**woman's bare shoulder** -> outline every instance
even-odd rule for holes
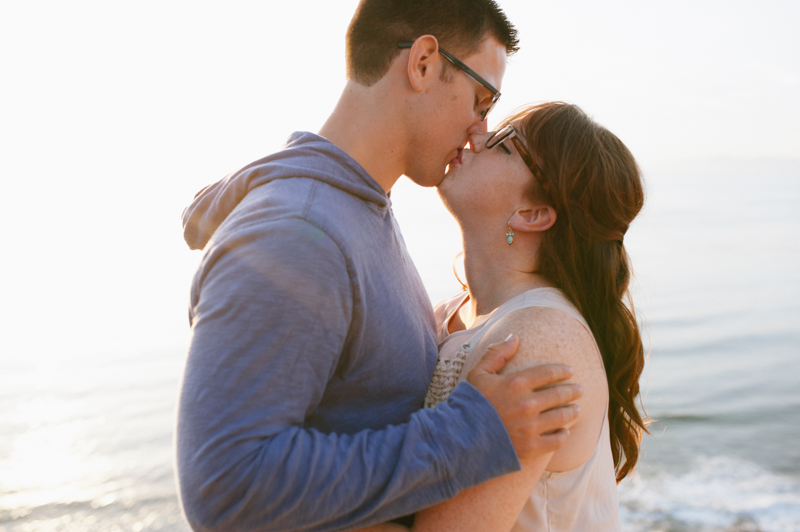
[[[580,418],[568,427],[571,434],[565,446],[554,454],[547,467],[547,471],[566,471],[582,465],[593,453],[599,437],[607,408],[608,394],[607,380],[600,353],[593,336],[583,323],[564,311],[548,307],[529,307],[513,311],[497,320],[476,348],[484,352],[488,345],[502,340],[512,333],[520,337],[520,346],[518,352],[506,365],[502,372],[509,373],[544,363],[564,363],[573,367],[574,373],[570,381],[580,384],[584,389],[584,394],[576,403],[581,409]]]
[[[594,368],[602,369],[601,359],[593,335],[582,323],[568,313],[556,308],[535,306],[519,309],[511,312],[499,319],[494,323],[479,344],[478,348],[484,349],[493,343],[501,341],[512,333],[520,337],[520,347],[518,353],[506,366],[503,372],[513,372],[530,366],[547,362],[571,364],[577,371],[579,367],[587,369]]]

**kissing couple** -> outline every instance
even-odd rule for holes
[[[205,250],[190,292],[192,339],[180,393],[177,433],[177,468],[181,501],[189,523],[195,531],[620,531],[616,485],[635,465],[647,419],[635,406],[645,357],[636,319],[628,300],[629,264],[623,241],[626,230],[644,204],[640,168],[621,141],[575,106],[558,102],[522,107],[489,133],[485,119],[498,99],[508,56],[518,50],[517,32],[493,0],[361,0],[346,34],[347,84],[333,112],[318,133],[295,132],[280,151],[248,165],[202,190],[184,213],[184,237],[191,248]],[[404,243],[391,208],[390,190],[402,174],[425,188],[434,186],[462,231],[466,279],[465,291],[432,307]]]

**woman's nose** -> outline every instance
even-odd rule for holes
[[[484,131],[483,132],[473,133],[469,135],[469,147],[473,152],[478,153],[484,149],[486,141],[490,136],[490,134]]]

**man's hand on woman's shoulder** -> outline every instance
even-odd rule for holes
[[[514,356],[519,347],[519,337],[510,334],[505,341],[490,345],[480,361],[469,373],[467,381],[478,389],[496,409],[508,432],[519,459],[532,459],[557,450],[563,446],[569,433],[565,427],[577,419],[579,412],[577,405],[570,404],[582,395],[582,387],[578,384],[562,382],[572,377],[573,369],[565,364],[545,364],[521,370],[511,374],[499,374],[508,360]]]
[[[489,344],[499,341],[513,331],[520,340],[519,347],[515,355],[511,357],[499,373],[510,376],[516,375],[547,363],[567,364],[575,370],[569,382],[579,382],[584,390],[580,398],[570,399],[581,408],[580,418],[574,418],[563,426],[569,430],[569,437],[548,463],[548,471],[563,471],[575,468],[584,463],[594,452],[603,424],[608,403],[607,381],[601,355],[592,334],[586,325],[565,311],[555,308],[534,306],[516,310],[504,316],[494,324],[475,348],[478,356]]]

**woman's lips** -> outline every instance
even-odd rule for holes
[[[457,148],[457,156],[451,160],[450,164],[453,165],[461,165],[463,161],[463,148],[459,148],[458,150]]]

